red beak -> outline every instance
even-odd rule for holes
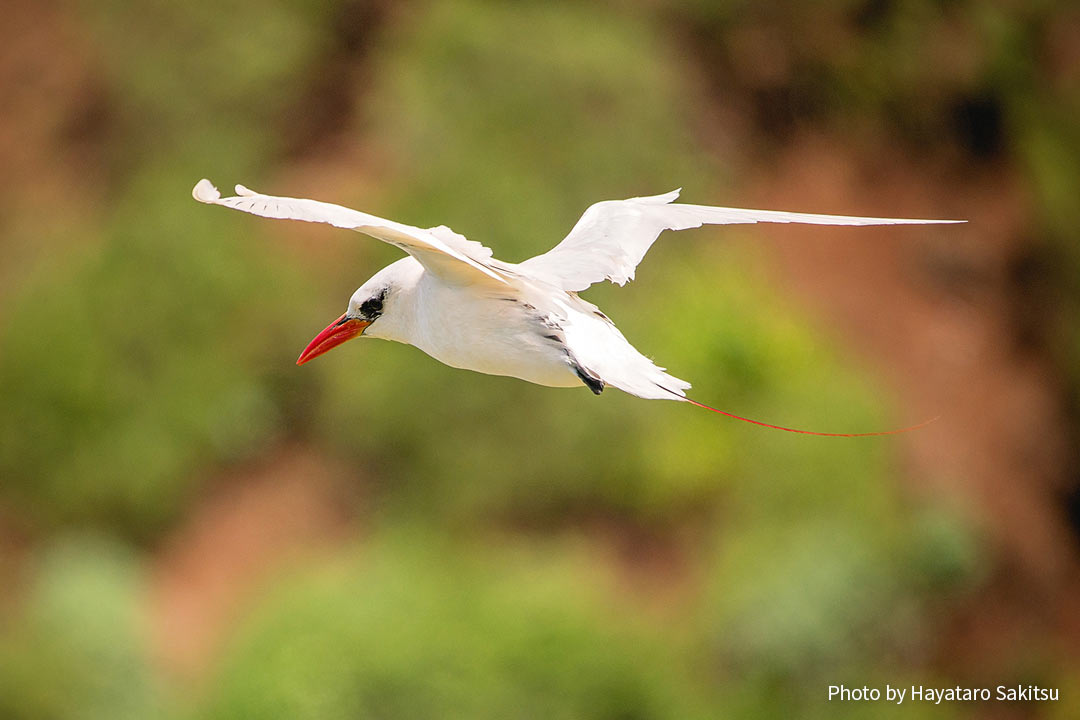
[[[297,365],[301,365],[345,342],[362,334],[370,322],[358,319],[348,318],[343,314],[314,338],[303,351],[297,360]]]

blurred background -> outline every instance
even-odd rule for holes
[[[617,1],[585,2],[210,0],[6,0],[0,39],[0,718],[594,718],[598,720],[879,716],[881,705],[827,703],[827,686],[1044,686],[1060,688],[1059,703],[904,705],[903,717],[1066,718],[1080,715],[1080,203],[1080,11],[1074,3],[856,0],[798,3]],[[266,221],[196,204],[188,193],[200,177],[276,194],[315,197],[422,226],[445,223],[514,262],[554,246],[591,202],[684,188],[685,202],[849,214],[969,218],[967,226],[890,229],[731,227],[664,235],[629,286],[588,291],[642,351],[693,383],[699,400],[770,422],[842,433],[896,427],[941,415],[931,427],[899,437],[851,440],[794,436],[728,420],[684,405],[547,388],[450,369],[403,345],[359,341],[299,369],[292,363],[309,338],[342,311],[352,290],[399,253],[372,240],[330,228]]]

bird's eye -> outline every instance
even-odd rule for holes
[[[361,316],[367,318],[373,318],[381,314],[383,305],[382,298],[381,296],[376,296],[365,301],[360,307]]]

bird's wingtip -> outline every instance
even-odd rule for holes
[[[214,185],[207,179],[203,178],[195,185],[192,191],[192,195],[195,200],[205,203],[213,203],[220,199],[220,193]]]

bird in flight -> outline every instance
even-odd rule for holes
[[[873,218],[742,209],[676,203],[679,189],[662,195],[598,202],[589,207],[564,239],[551,250],[516,264],[496,260],[490,249],[443,226],[423,229],[317,200],[263,195],[237,184],[234,197],[225,197],[205,178],[193,188],[194,199],[264,217],[322,223],[363,233],[402,249],[409,255],[382,269],[352,294],[346,312],[318,334],[297,358],[298,366],[353,338],[363,336],[409,343],[448,366],[494,375],[509,376],[552,388],[584,386],[599,395],[608,385],[640,398],[682,401],[746,422],[795,433],[845,437],[893,434],[921,427],[926,423],[898,430],[866,433],[823,433],[784,427],[745,418],[700,403],[685,396],[690,384],[669,374],[635,349],[604,313],[577,293],[605,279],[621,286],[633,278],[636,267],[662,231],[697,228],[705,224],[790,223],[857,226],[948,223],[964,221]]]

